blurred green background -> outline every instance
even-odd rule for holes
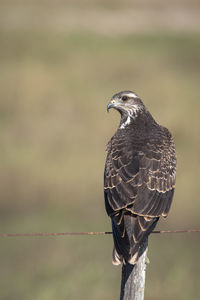
[[[199,132],[200,120],[199,82],[200,74],[200,1],[189,0],[161,2],[157,0],[130,1],[106,0],[47,1],[43,0],[15,1],[0,1],[0,126],[1,146],[0,189],[1,193],[0,212],[0,233],[95,231],[108,231],[112,228],[104,209],[103,188],[103,174],[106,144],[116,129],[120,117],[114,110],[108,115],[105,110],[109,98],[115,93],[125,89],[133,90],[139,94],[150,111],[159,123],[168,127],[173,134],[177,148],[178,164],[176,192],[169,217],[158,225],[157,229],[177,229],[200,228],[199,211],[200,136]],[[0,299],[13,300],[36,299],[40,300],[67,299],[109,300],[119,298],[121,268],[111,265],[112,237],[108,236],[84,236],[48,238],[0,238]],[[150,261],[147,272],[145,299],[199,299],[200,291],[199,279],[200,271],[199,255],[200,249],[200,235],[189,234],[151,235],[148,254]]]

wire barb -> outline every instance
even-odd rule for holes
[[[90,235],[103,235],[112,234],[112,232],[102,231],[104,232],[72,232],[54,233],[4,233],[0,234],[0,237],[35,237],[52,236],[71,236]],[[190,229],[186,230],[158,230],[152,231],[152,233],[157,234],[177,233],[200,233],[200,229]]]

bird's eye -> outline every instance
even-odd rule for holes
[[[122,101],[127,101],[128,100],[128,96],[122,96]]]

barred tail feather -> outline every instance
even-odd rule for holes
[[[145,241],[148,237],[148,236],[155,227],[157,222],[159,218],[157,217],[152,218],[148,217],[135,215],[129,212],[125,212],[121,212],[116,214],[112,216],[112,225],[114,242],[113,259],[113,264],[118,265],[121,263],[128,263],[133,264],[137,263],[138,257],[139,259],[139,254],[140,248]]]

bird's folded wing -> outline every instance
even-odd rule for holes
[[[120,141],[112,147],[108,154],[104,177],[105,196],[106,208],[109,215],[111,215],[120,209],[125,208],[135,214],[147,216],[157,217],[162,215],[166,216],[169,210],[173,196],[175,181],[176,158],[173,140],[158,144],[154,141],[145,145],[145,148],[140,148],[137,144],[135,148],[131,148],[124,152],[122,142],[120,145]]]

